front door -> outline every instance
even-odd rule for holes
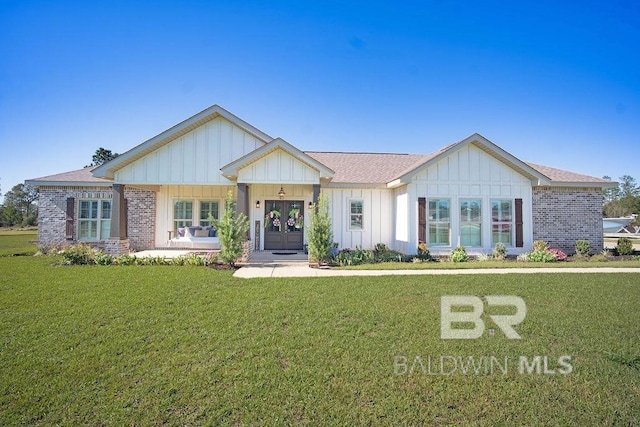
[[[265,231],[264,250],[303,250],[304,201],[287,201],[275,200],[275,201],[265,201]]]

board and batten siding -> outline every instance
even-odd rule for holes
[[[221,167],[265,144],[262,141],[231,123],[222,117],[218,117],[152,152],[115,172],[115,182],[127,184],[147,184],[162,185],[171,184],[194,185],[231,185],[230,181],[223,177],[220,171]]]
[[[273,184],[318,184],[320,179],[320,174],[318,170],[313,168],[281,149],[277,149],[254,162],[240,169],[238,173],[238,182],[246,183]]]
[[[395,225],[393,215],[393,191],[385,189],[326,188],[321,191],[328,196],[330,204],[330,213],[332,221],[334,241],[340,243],[340,249],[349,248],[353,249],[357,246],[366,249],[372,249],[378,243],[383,243],[391,248],[393,241],[392,237]],[[350,230],[350,202],[353,199],[363,200],[363,230]]]
[[[199,214],[197,201],[219,201],[220,216],[221,215],[228,190],[232,190],[235,198],[237,195],[237,188],[235,185],[225,186],[193,186],[169,185],[167,186],[161,186],[156,196],[156,224],[155,243],[157,247],[166,247],[168,244],[168,231],[174,231],[173,216],[173,202],[177,200],[192,201],[194,202],[193,210],[194,224],[197,224],[197,217]]]
[[[407,215],[410,229],[408,247],[409,252],[415,253],[418,242],[418,234],[417,206],[419,196],[427,199],[440,198],[447,198],[451,200],[451,247],[429,248],[432,252],[448,252],[459,243],[460,222],[459,201],[463,199],[480,199],[482,203],[482,248],[476,248],[476,252],[489,252],[492,248],[490,231],[491,215],[490,203],[492,199],[523,199],[523,233],[524,243],[523,248],[510,248],[510,253],[519,253],[530,249],[532,245],[532,184],[530,179],[475,146],[471,144],[464,147],[414,175],[406,191],[410,194],[411,205]]]

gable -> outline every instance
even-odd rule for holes
[[[161,147],[115,171],[114,178],[116,182],[127,184],[208,184],[212,185],[219,184],[227,185],[231,182],[221,175],[220,170],[222,166],[262,146],[265,142],[223,117],[216,117]]]
[[[479,183],[530,184],[532,179],[473,144],[469,144],[451,153],[430,165],[424,170],[418,173],[413,177],[413,181],[446,182],[470,182]]]
[[[320,179],[320,173],[317,169],[312,167],[281,148],[277,148],[266,155],[238,170],[238,182],[249,183],[255,183],[278,184],[286,183],[293,184],[318,184]]]

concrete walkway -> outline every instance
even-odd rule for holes
[[[329,277],[352,276],[377,276],[400,275],[421,275],[502,274],[529,274],[552,273],[640,273],[640,268],[614,268],[610,267],[596,268],[512,268],[490,269],[453,269],[449,270],[437,269],[411,270],[340,270],[328,268],[311,268],[306,261],[292,261],[290,262],[277,262],[249,264],[241,268],[234,273],[234,277],[246,278],[291,277]]]

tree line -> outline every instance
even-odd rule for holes
[[[619,178],[618,186],[613,188],[603,190],[603,215],[608,218],[625,217],[635,214],[640,214],[640,187],[636,182],[635,178],[629,175],[625,175]],[[605,175],[604,179],[612,179]],[[638,223],[638,217],[635,222]]]

